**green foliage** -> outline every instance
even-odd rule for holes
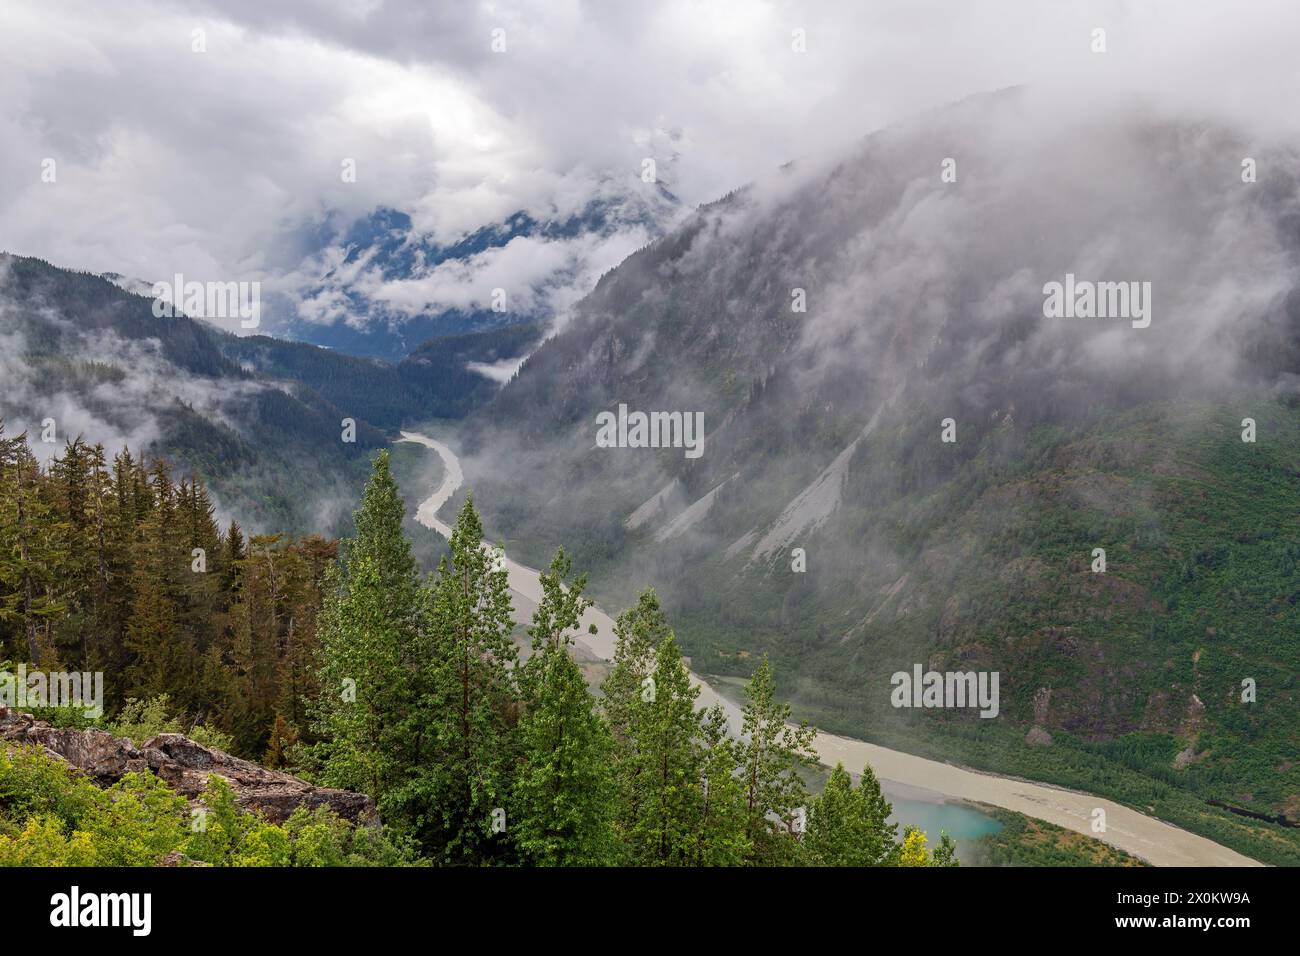
[[[10,650],[54,664],[66,653],[110,664],[127,676],[128,696],[102,726],[139,744],[158,734],[183,732],[216,749],[252,752],[278,768],[299,759],[316,782],[370,793],[388,826],[352,826],[327,811],[300,808],[281,825],[242,812],[228,783],[215,775],[195,808],[150,774],[131,774],[105,790],[39,753],[18,749],[0,753],[0,861],[20,865],[154,865],[162,860],[222,866],[473,864],[716,866],[747,865],[954,865],[956,848],[944,834],[931,854],[924,835],[910,828],[897,848],[886,802],[869,767],[856,790],[839,767],[821,797],[810,801],[801,773],[811,765],[812,728],[790,724],[790,707],[778,701],[772,665],[764,656],[747,683],[742,735],[731,737],[722,708],[696,711],[697,691],[656,594],[645,590],[616,623],[617,650],[598,705],[569,651],[590,599],[562,549],[541,577],[542,596],[528,628],[533,653],[519,664],[507,578],[497,550],[487,546],[472,499],[465,501],[437,574],[422,580],[403,528],[406,511],[385,453],[379,455],[339,561],[328,541],[283,542],[278,536],[217,531],[201,484],[173,481],[160,463],[148,471],[124,451],[109,471],[100,452],[75,444],[43,474],[21,440],[8,442],[0,459],[0,489],[10,491],[7,529],[19,558],[0,567],[8,592],[0,607]],[[58,601],[35,599],[52,566],[71,569]],[[189,569],[189,547],[205,547],[210,567],[201,575]],[[116,621],[116,639],[91,641],[94,621]],[[88,721],[58,710],[54,715],[71,727]],[[101,563],[112,573],[112,587],[99,577]]]
[[[817,761],[812,746],[815,730],[806,724],[796,727],[789,725],[790,707],[776,699],[774,678],[766,655],[747,684],[743,718],[740,767],[745,786],[746,824],[752,862],[771,865],[792,861],[799,850],[793,837],[795,816],[807,806],[808,795],[797,769],[816,767]]]
[[[128,698],[115,719],[104,724],[104,729],[115,735],[129,739],[139,747],[151,738],[160,734],[183,734],[204,746],[230,753],[234,747],[233,739],[228,734],[200,723],[185,727],[179,717],[172,715],[169,695],[163,694],[146,701]]]
[[[280,826],[240,810],[230,785],[222,777],[211,775],[200,806],[194,810],[152,773],[129,773],[109,789],[98,789],[84,776],[36,748],[0,748],[0,866],[153,866],[169,856],[181,863],[226,866],[398,866],[418,863],[413,846],[378,826],[353,826],[323,806],[313,811],[300,807]]]
[[[10,824],[30,818],[54,817],[65,823],[72,823],[84,817],[98,801],[98,791],[81,775],[64,763],[51,759],[36,748],[11,748],[0,746],[0,820]]]
[[[977,866],[1122,866],[1133,867],[1145,865],[1142,861],[1097,839],[1013,812],[994,807],[981,807],[982,811],[992,816],[1003,825],[999,831],[979,837],[968,845],[968,863]]]
[[[105,673],[104,716],[91,720],[80,707],[41,708],[36,716],[64,727],[115,726],[138,743],[159,732],[187,732],[202,743],[257,761],[265,755],[278,722],[281,739],[299,739],[305,730],[305,701],[315,690],[310,664],[324,573],[336,546],[318,537],[292,543],[270,534],[247,539],[234,522],[223,535],[215,523],[209,492],[199,478],[175,478],[160,459],[148,465],[125,449],[108,462],[103,448],[74,439],[41,470],[22,436],[6,439],[0,431],[0,659],[24,662],[29,670]]]
[[[611,812],[614,784],[609,762],[614,742],[602,717],[593,710],[593,702],[580,669],[569,654],[569,632],[575,630],[590,601],[583,597],[584,577],[565,585],[572,566],[561,548],[541,578],[543,597],[535,610],[529,630],[534,654],[519,669],[523,712],[517,728],[521,753],[513,787],[513,837],[524,861],[538,865],[600,865],[614,860]]]
[[[886,822],[893,808],[885,799],[872,769],[865,766],[859,785],[855,790],[850,775],[838,763],[824,789],[809,809],[805,844],[812,862],[822,866],[889,866],[898,864],[897,825]],[[951,842],[944,844],[946,854]]]
[[[807,544],[813,574],[788,573],[789,554],[740,572],[715,544],[739,539],[773,501],[789,502],[845,447],[837,430],[803,467],[788,456],[746,458],[772,470],[733,500],[720,492],[698,544],[685,535],[660,548],[648,534],[632,541],[620,521],[644,498],[597,472],[565,489],[591,516],[591,529],[575,518],[574,549],[605,595],[625,595],[648,574],[663,584],[681,642],[701,671],[746,677],[764,652],[790,683],[793,712],[829,730],[934,758],[1087,790],[1148,812],[1270,864],[1300,863],[1300,830],[1208,805],[1212,800],[1268,817],[1296,818],[1300,771],[1290,743],[1300,737],[1295,633],[1300,633],[1300,416],[1284,400],[1248,394],[1220,403],[1143,404],[1124,411],[1102,409],[1079,420],[1048,422],[1020,407],[1013,421],[966,425],[955,454],[968,463],[931,461],[935,421],[954,412],[912,407],[888,412],[852,461],[840,511]],[[889,705],[890,674],[920,660],[939,670],[998,670],[1003,712],[995,722],[958,712],[896,710]],[[488,521],[508,515],[514,535],[564,535],[567,516],[534,513],[522,492],[502,490]],[[1027,744],[1038,689],[1053,689],[1042,727],[1054,738],[1048,747]],[[1241,442],[1239,422],[1248,415],[1259,422],[1260,442]],[[1106,574],[1091,573],[1091,551],[1104,544],[1108,554]],[[1259,688],[1255,703],[1241,700],[1245,677]],[[709,490],[708,478],[687,494]]]
[[[185,839],[187,803],[151,773],[128,773],[115,785],[102,793],[94,811],[80,822],[79,832],[87,833],[95,854],[95,866],[147,866],[156,864],[165,854],[180,847]]]
[[[462,508],[450,537],[450,556],[439,564],[438,574],[427,594],[434,643],[431,652],[435,717],[433,728],[438,755],[428,775],[436,799],[441,857],[449,862],[506,861],[513,853],[508,841],[492,827],[495,814],[507,806],[513,769],[519,757],[519,739],[516,730],[518,690],[514,674],[517,652],[510,636],[514,626],[506,570],[499,566],[500,551],[483,545],[482,527],[471,497]]]
[[[312,727],[321,740],[311,751],[311,763],[318,766],[320,780],[329,785],[366,792],[401,818],[404,826],[416,827],[419,809],[392,807],[391,802],[411,790],[411,775],[418,769],[424,748],[432,745],[429,723],[434,721],[427,616],[411,552],[401,534],[403,507],[383,452],[374,460],[373,473],[355,521],[359,533],[343,549],[340,564],[327,575],[325,600],[320,616],[317,682],[322,691],[312,703]]]
[[[357,536],[345,544],[343,560],[322,612],[318,681],[323,693],[314,701],[314,728],[321,740],[310,753],[322,781],[373,795],[385,820],[419,840],[429,853],[448,862],[467,862],[514,852],[492,827],[494,811],[505,807],[511,791],[510,770],[517,755],[518,739],[511,731],[515,718],[511,609],[505,572],[496,569],[496,555],[482,546],[482,529],[471,501],[462,510],[452,535],[450,553],[431,582],[419,582],[410,548],[402,534],[403,505],[384,454],[379,455],[356,518]]]

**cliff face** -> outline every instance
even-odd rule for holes
[[[199,744],[180,734],[158,734],[137,748],[129,739],[116,737],[102,730],[55,728],[35,719],[32,715],[0,707],[0,741],[43,748],[46,753],[84,772],[99,786],[109,787],[128,773],[150,770],[179,794],[193,801],[204,792],[209,774],[218,774],[231,785],[243,810],[253,812],[276,824],[285,821],[300,805],[312,809],[323,805],[354,824],[375,818],[373,801],[364,794],[315,786],[291,775],[274,771]]]

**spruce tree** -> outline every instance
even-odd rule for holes
[[[420,804],[411,798],[411,789],[434,748],[434,716],[430,682],[430,649],[425,636],[425,603],[421,598],[414,559],[401,531],[403,508],[385,451],[376,456],[355,522],[357,535],[346,543],[339,565],[325,574],[326,595],[319,618],[317,678],[321,692],[312,705],[313,729],[320,741],[310,751],[323,783],[369,793],[395,826],[417,831],[425,820]]]
[[[535,659],[535,700],[522,716],[519,726],[522,759],[514,785],[512,836],[524,860],[537,865],[602,865],[613,860],[611,805],[613,782],[608,759],[613,744],[603,720],[593,710],[593,702],[579,667],[562,647],[547,645]]]
[[[701,786],[703,763],[698,742],[699,720],[694,704],[700,690],[692,685],[674,636],[670,632],[656,650],[652,683],[643,685],[639,706],[633,707],[631,737],[638,747],[629,759],[630,779],[625,782],[625,798],[631,797],[631,808],[624,807],[622,824],[634,864],[662,866],[689,865],[695,857],[702,805]]]
[[[524,711],[519,724],[521,759],[514,786],[512,834],[524,860],[539,865],[600,865],[611,861],[613,848],[611,805],[614,784],[608,759],[614,743],[602,718],[594,712],[594,703],[580,669],[570,656],[570,632],[575,630],[590,601],[584,597],[585,575],[566,585],[572,563],[561,548],[541,578],[543,596],[534,612],[531,626],[532,656],[520,669]]]
[[[806,813],[808,794],[797,769],[817,766],[816,755],[811,749],[815,730],[805,724],[798,727],[789,724],[790,708],[775,698],[775,683],[766,654],[746,687],[747,701],[743,709],[741,764],[746,803],[747,835],[750,846],[749,862],[762,865],[789,864],[798,857],[799,839],[796,828],[801,812]]]
[[[700,785],[700,810],[695,837],[694,866],[741,866],[751,849],[747,835],[745,793],[739,774],[739,746],[729,734],[727,718],[721,706],[716,704],[701,715],[700,726],[703,755]]]
[[[897,854],[896,839],[897,826],[886,821],[893,808],[884,799],[873,771],[865,766],[859,787],[854,789],[849,775],[839,763],[832,773],[824,790],[810,807],[805,845],[811,861],[816,865],[865,867],[893,865]]]
[[[437,748],[436,764],[421,782],[420,796],[433,798],[435,823],[431,839],[436,852],[448,863],[472,863],[509,859],[511,844],[499,824],[512,790],[511,772],[519,754],[514,728],[517,700],[513,669],[518,654],[511,638],[513,623],[507,573],[499,564],[499,551],[483,545],[482,526],[470,496],[460,511],[450,539],[450,556],[441,560],[430,600],[435,707],[430,726]]]
[[[634,827],[641,808],[639,776],[643,763],[638,757],[642,744],[637,735],[638,726],[637,717],[644,705],[643,694],[655,666],[654,650],[671,632],[653,589],[647,589],[640,594],[636,605],[620,614],[615,623],[616,642],[612,668],[602,685],[602,711],[616,743],[611,761],[616,784],[615,827],[625,837]]]

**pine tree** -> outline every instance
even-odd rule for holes
[[[742,865],[751,848],[746,832],[746,812],[744,787],[738,773],[739,761],[738,744],[729,736],[727,718],[721,706],[715,705],[701,715],[700,723],[703,758],[700,799],[701,805],[695,840],[693,865],[709,867]]]
[[[690,865],[696,851],[702,803],[701,785],[703,764],[698,743],[699,719],[693,706],[700,690],[692,685],[674,636],[670,632],[656,650],[652,683],[644,685],[640,706],[633,708],[631,734],[637,748],[629,758],[631,777],[625,784],[625,793],[631,797],[631,807],[622,807],[625,836],[634,864],[663,866]]]
[[[809,811],[805,844],[812,862],[824,866],[894,866],[897,854],[896,838],[897,826],[886,821],[893,809],[882,794],[871,766],[864,767],[859,787],[854,789],[849,775],[840,763],[832,773],[823,792],[813,803]]]
[[[509,858],[510,844],[497,823],[512,790],[511,772],[518,758],[518,739],[514,729],[518,698],[512,671],[518,654],[511,638],[513,623],[507,573],[499,564],[499,551],[483,546],[481,522],[469,496],[450,535],[450,557],[442,559],[429,601],[435,706],[431,726],[437,749],[436,763],[421,782],[418,797],[432,797],[436,808],[431,814],[435,827],[424,839],[446,862],[472,863]]]
[[[518,727],[522,756],[514,787],[512,834],[524,860],[539,865],[600,865],[611,861],[614,847],[611,812],[613,780],[608,759],[614,743],[602,718],[594,712],[594,703],[580,669],[569,654],[570,634],[591,602],[583,596],[585,576],[565,586],[572,564],[561,548],[541,578],[543,596],[534,612],[530,629],[533,655],[520,669],[525,707]]]
[[[816,731],[805,724],[798,727],[789,725],[790,707],[776,700],[774,680],[766,654],[746,688],[747,701],[743,709],[741,763],[746,799],[747,836],[751,846],[749,862],[762,865],[787,864],[797,857],[799,850],[796,822],[808,803],[807,791],[797,771],[801,767],[814,767],[818,764],[811,745]]]
[[[345,544],[339,566],[326,574],[324,585],[326,595],[319,619],[318,681],[321,693],[312,704],[313,729],[319,740],[310,755],[324,783],[370,794],[395,825],[417,830],[422,822],[418,808],[413,806],[408,789],[433,748],[433,720],[427,686],[428,655],[424,611],[411,550],[401,533],[403,505],[389,470],[387,451],[377,455],[355,522],[357,535]]]

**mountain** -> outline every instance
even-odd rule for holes
[[[1300,859],[1298,831],[1241,814],[1300,821],[1300,716],[1295,679],[1300,670],[1300,214],[1294,143],[1265,144],[1226,127],[1145,113],[1064,107],[1022,89],[974,98],[867,137],[847,157],[794,164],[711,205],[613,270],[472,422],[465,472],[491,532],[535,564],[562,542],[612,605],[628,602],[635,582],[655,581],[698,671],[746,675],[765,651],[787,677],[781,692],[820,726],[967,763],[1105,792],[1270,859]],[[999,673],[1000,714],[894,707],[892,674],[923,669]],[[626,409],[703,415],[704,449],[599,447],[598,414]],[[1098,283],[1119,317],[1055,317],[1053,282],[1086,313],[1085,283]],[[1244,157],[1258,166],[1257,182],[1242,176]]]
[[[151,299],[125,291],[106,278],[59,268],[41,260],[0,253],[0,362],[5,380],[0,412],[8,436],[26,431],[37,454],[48,458],[77,436],[115,450],[125,441],[136,455],[160,456],[204,477],[226,518],[235,513],[246,526],[331,532],[346,521],[355,488],[364,477],[370,454],[386,442],[384,433],[357,415],[355,442],[343,441],[342,419],[348,414],[309,388],[270,379],[247,370],[223,353],[223,332],[184,316],[156,318]]]
[[[564,314],[572,302],[588,291],[599,274],[660,234],[681,211],[680,202],[661,183],[631,190],[605,185],[571,213],[552,207],[545,213],[522,210],[449,241],[438,242],[416,228],[409,213],[380,207],[325,241],[299,270],[302,286],[293,303],[277,302],[267,328],[277,337],[295,339],[355,355],[398,362],[427,339],[522,324],[544,324]],[[493,303],[496,289],[504,290],[505,300]]]
[[[300,383],[346,413],[392,431],[405,422],[434,418],[459,418],[489,400],[541,339],[542,330],[532,323],[430,338],[397,363],[345,354],[305,343],[289,342],[271,337],[222,335],[219,340],[222,356],[263,377]]]

